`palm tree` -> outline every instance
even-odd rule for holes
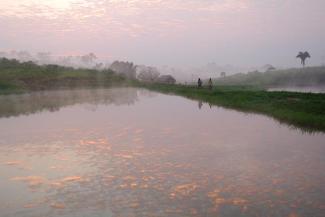
[[[301,63],[303,66],[304,68],[305,64],[305,60],[308,58],[311,58],[310,54],[306,51],[307,52],[299,52],[299,53],[296,57],[296,58],[300,58],[301,59]]]

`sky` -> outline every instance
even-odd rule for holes
[[[295,57],[299,51],[309,51],[312,57],[309,61],[309,65],[318,65],[325,64],[325,0],[320,0],[0,0],[0,51],[21,50],[32,52],[50,52],[57,55],[78,55],[92,52],[102,59],[115,60],[126,60],[141,64],[157,66],[165,65],[176,66],[193,66],[214,62],[219,65],[259,66],[270,64],[281,67],[299,66],[300,62]]]

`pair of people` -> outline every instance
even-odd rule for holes
[[[208,85],[209,89],[212,89],[213,85],[211,77],[208,82]],[[198,88],[201,88],[203,84],[201,79],[199,77],[198,82]]]

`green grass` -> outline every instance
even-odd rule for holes
[[[281,122],[288,124],[292,126],[301,128],[307,131],[325,131],[325,94],[302,93],[288,92],[268,92],[258,88],[237,86],[222,86],[216,87],[211,90],[205,88],[199,89],[193,86],[175,85],[162,85],[154,84],[152,85],[141,85],[144,87],[156,91],[183,96],[191,99],[200,100],[216,105],[241,111],[246,112],[252,112],[267,115],[276,119]]]

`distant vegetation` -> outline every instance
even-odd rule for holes
[[[15,59],[0,58],[0,94],[29,91],[46,90],[54,89],[73,88],[101,87],[120,86],[133,85],[140,81],[144,82],[173,84],[177,81],[172,76],[168,75],[161,75],[156,68],[152,67],[134,65],[132,62],[115,61],[110,66],[105,69],[93,69],[68,67],[50,64],[51,65],[39,65],[31,61],[25,62],[21,62]]]
[[[160,72],[156,69],[158,68],[153,67],[141,66],[137,66],[138,75],[137,78],[140,81],[146,83],[155,83],[170,84],[174,84],[176,83],[176,79],[171,75],[160,75]]]
[[[143,82],[153,83],[154,82],[159,78],[160,74],[160,72],[154,67],[149,67],[141,65],[139,66],[137,66],[137,73],[138,71],[137,79],[138,79]]]
[[[115,85],[125,85],[133,81],[128,79],[125,76],[116,74],[110,69],[103,70],[85,69],[77,69],[70,67],[66,67],[55,65],[38,65],[30,61],[22,63],[16,60],[11,60],[4,58],[0,58],[0,93],[25,91],[32,90],[43,90],[63,88],[92,87],[105,87]]]
[[[307,58],[311,58],[310,54],[306,51],[304,52],[299,52],[297,56],[296,57],[296,58],[300,58],[302,66],[305,67],[306,62],[305,64],[305,62]]]
[[[131,62],[117,61],[115,61],[111,64],[110,69],[118,74],[123,76],[129,79],[136,79],[136,65],[135,65]]]
[[[39,52],[35,54],[31,53],[27,51],[17,51],[13,50],[9,52],[4,51],[0,51],[0,58],[15,59],[21,62],[26,62],[31,61],[40,65],[47,65],[52,64],[59,65],[67,67],[79,68],[80,67],[84,68],[101,69],[106,68],[108,63],[101,62],[94,53],[90,53],[82,55],[78,55],[58,56],[54,55],[48,52]]]
[[[266,72],[260,72],[256,71],[247,73],[247,74],[242,73],[220,78],[213,81],[217,85],[244,85],[264,87],[279,87],[302,86],[325,86],[325,67],[323,66],[321,67],[308,67],[300,69],[273,70],[270,70]]]

